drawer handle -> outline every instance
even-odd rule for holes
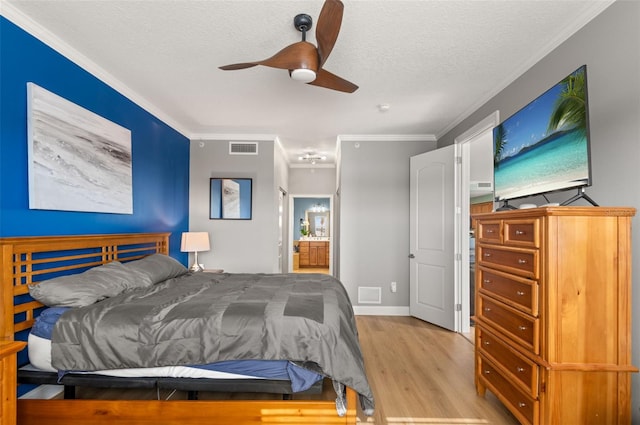
[[[524,331],[528,328],[527,327],[523,325],[519,325],[518,328],[520,331]]]
[[[524,296],[525,294],[525,292],[521,291],[516,291],[516,295],[520,296]]]
[[[490,370],[486,370],[483,372],[487,375],[491,374],[490,373]]]
[[[517,235],[525,235],[525,232],[520,230],[516,230],[515,233]]]
[[[490,229],[487,229],[486,232],[490,234],[494,233],[494,230]]]
[[[516,367],[517,372],[521,373],[525,371],[525,369],[521,367]]]
[[[527,262],[527,260],[523,259],[518,259],[518,263],[521,264],[526,264]]]
[[[523,408],[527,406],[526,403],[522,402],[519,402],[518,405],[520,408]]]
[[[491,257],[491,254],[489,253],[484,253],[483,256],[486,257]]]
[[[485,279],[484,278],[483,283],[488,284],[492,283],[491,282],[491,280],[487,279]]]
[[[484,310],[486,312],[491,312],[491,308],[487,307],[485,307]]]
[[[490,344],[490,342],[488,341],[484,341],[484,345],[487,346],[491,345]]]

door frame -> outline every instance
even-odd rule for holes
[[[295,230],[294,204],[296,199],[301,198],[329,198],[329,235],[329,274],[333,276],[334,270],[334,243],[335,239],[334,228],[334,198],[333,194],[289,194],[289,209],[288,213],[289,219],[288,269],[289,274],[293,272],[293,253],[294,239],[298,233]]]
[[[460,178],[456,182],[456,193],[461,197],[456,201],[461,213],[456,215],[458,220],[456,224],[458,228],[456,244],[456,253],[460,253],[461,261],[457,262],[459,269],[456,274],[459,298],[455,302],[461,306],[461,315],[460,328],[456,331],[464,333],[470,332],[470,294],[469,281],[470,277],[469,266],[469,244],[468,229],[470,218],[470,143],[483,133],[490,131],[499,124],[499,111],[495,111],[454,139],[456,147],[456,155],[461,158],[461,167]]]

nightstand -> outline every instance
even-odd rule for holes
[[[225,271],[222,269],[204,269],[203,272],[208,273],[222,273]]]

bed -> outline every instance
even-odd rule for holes
[[[372,413],[373,399],[364,373],[350,304],[346,314],[339,314],[340,333],[356,335],[347,342],[348,350],[357,352],[352,360],[339,349],[326,347],[304,348],[307,358],[286,356],[302,356],[295,345],[312,346],[319,340],[335,338],[311,327],[303,333],[316,336],[314,343],[298,335],[293,336],[302,343],[293,344],[280,334],[276,339],[282,347],[266,349],[265,360],[286,359],[305,369],[315,371],[332,380],[338,395],[337,400],[308,399],[282,400],[154,400],[18,399],[18,423],[22,424],[117,423],[156,424],[161,417],[164,423],[196,424],[201,423],[335,423],[354,424],[356,420],[356,404],[359,400],[366,412]],[[79,274],[107,265],[121,264],[132,265],[143,259],[168,254],[168,233],[0,238],[0,264],[2,272],[2,307],[1,338],[5,340],[24,339],[45,307],[29,295],[29,291],[61,276]],[[189,343],[189,335],[181,335],[185,343],[167,344],[155,335],[153,353],[143,351],[142,357],[160,358],[177,346],[188,353],[186,364],[200,364],[202,353],[214,353],[218,360],[242,360],[256,357],[251,348],[239,354],[238,347],[252,347],[252,332],[237,327],[243,322],[256,322],[260,314],[244,317],[246,309],[262,312],[280,309],[287,313],[275,321],[286,321],[292,318],[308,326],[324,320],[316,318],[308,307],[318,300],[317,293],[287,275],[266,275],[192,274],[177,277],[141,290],[153,293],[140,298],[154,296],[175,298],[176,287],[187,288],[185,297],[202,301],[205,292],[231,288],[215,304],[225,304],[224,314],[213,314],[212,319],[196,318],[202,329],[214,328],[228,322],[228,326],[213,339],[217,342],[197,351]],[[278,386],[283,381],[244,379],[198,379],[162,377],[147,381],[145,385],[172,387],[193,392],[216,390],[243,391],[249,388],[266,388],[267,392],[285,391],[280,388],[268,389],[271,384]],[[78,344],[56,337],[51,351],[61,350],[63,358],[71,358],[80,363],[55,367],[67,371],[60,379],[82,380],[94,379],[76,371],[109,369],[109,359],[94,359],[95,351],[104,351],[104,347],[94,348],[93,354],[82,351]],[[72,308],[60,320],[75,314],[124,317],[122,306],[131,301],[137,288],[94,303],[98,305],[110,305],[111,313],[79,313],[86,307]],[[270,299],[281,297],[288,291],[301,303],[278,302],[259,303],[259,294],[270,287],[275,287]],[[59,334],[66,334],[62,330],[85,322],[84,315],[55,326]],[[181,308],[171,308],[163,313],[147,310],[147,319]],[[248,303],[238,303],[245,295],[238,296],[238,286],[246,289],[241,294],[249,294]],[[127,378],[107,377],[117,386],[127,382]],[[207,302],[196,303],[196,307],[185,310],[208,309]],[[151,320],[144,335],[159,327]],[[337,317],[335,310],[328,310],[324,317],[328,319]],[[293,326],[288,324],[276,332],[287,333]],[[341,297],[340,291],[333,291],[328,298]],[[231,349],[225,346],[224,338],[231,338]],[[131,354],[137,350],[125,346],[125,352]],[[258,332],[256,338],[270,339]],[[322,288],[333,283],[321,281]],[[338,402],[343,403],[343,409],[337,409]],[[145,310],[139,305],[132,310]],[[84,333],[96,332],[93,327]],[[166,328],[157,331],[163,336]],[[149,303],[158,306],[158,300]],[[119,297],[127,298],[125,304]],[[265,323],[269,323],[265,312]]]

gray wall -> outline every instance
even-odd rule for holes
[[[354,305],[358,305],[358,286],[382,288],[382,306],[402,307],[406,310],[409,304],[409,187],[410,180],[409,157],[435,149],[436,142],[402,141],[350,141],[341,142],[339,222],[339,249],[340,279],[345,286]],[[391,293],[389,289],[392,281],[397,282],[397,293]]]
[[[602,206],[630,206],[640,209],[640,169],[638,165],[640,160],[640,2],[618,1],[560,46],[439,140],[439,146],[445,146],[453,143],[454,138],[497,109],[502,121],[568,74],[583,64],[587,65],[593,187],[587,189],[587,194]],[[637,216],[634,220],[632,241],[634,247],[632,259],[633,277],[633,364],[640,367],[640,228]],[[640,423],[640,375],[634,374],[632,379],[633,385],[633,423]],[[569,198],[574,192],[550,195],[550,201],[560,202]],[[528,202],[538,204],[546,203],[540,196],[513,203]],[[576,205],[589,205],[581,199]],[[596,344],[598,336],[594,336]]]
[[[282,187],[286,190],[287,170],[281,157],[281,153],[273,141],[259,141],[259,155],[228,155],[228,141],[196,141],[191,141],[190,161],[189,226],[190,231],[208,231],[211,240],[212,250],[199,254],[199,262],[204,264],[206,268],[221,268],[228,272],[239,272],[263,273],[276,272],[278,267],[278,188]],[[253,179],[252,220],[209,220],[209,179],[214,177],[244,177]]]
[[[302,168],[289,168],[289,191],[291,195],[311,195],[320,194],[335,195],[336,189],[336,171],[335,167],[319,168],[300,167]]]

